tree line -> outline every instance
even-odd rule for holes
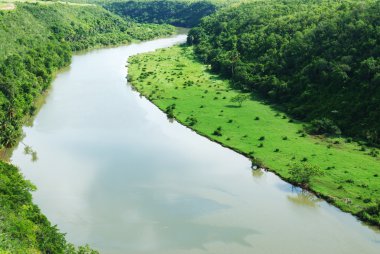
[[[201,21],[199,26],[191,30],[188,37],[188,43],[195,46],[195,51],[200,60],[211,65],[212,70],[232,79],[235,87],[245,90],[258,92],[265,98],[298,119],[312,122],[318,126],[309,128],[318,134],[344,134],[362,139],[372,145],[380,145],[380,29],[380,2],[373,0],[346,1],[332,0],[270,0],[268,1],[257,1],[223,9]],[[328,132],[335,129],[334,133]]]
[[[148,1],[130,0],[132,1],[108,2],[103,3],[103,6],[107,9],[123,17],[132,19],[138,22],[146,23],[169,24],[181,27],[192,27],[197,25],[203,17],[207,16],[215,12],[218,6],[215,3],[207,1],[186,1],[164,0],[146,0]]]
[[[6,12],[0,12],[0,147],[12,147],[21,135],[23,118],[34,113],[36,109],[34,102],[36,98],[48,88],[55,72],[70,63],[72,52],[100,45],[107,45],[130,42],[134,40],[144,40],[174,33],[174,28],[168,25],[138,24],[132,21],[128,21],[98,6],[80,6],[60,4],[18,4],[16,11]]]
[[[174,27],[166,25],[138,24],[130,20],[126,20],[98,6],[83,6],[60,4],[24,4],[18,3],[15,10],[6,12],[0,11],[0,149],[14,146],[22,135],[22,126],[25,117],[33,115],[37,109],[34,103],[37,97],[47,90],[56,71],[70,63],[73,51],[80,50],[99,45],[106,45],[130,42],[134,40],[143,40],[174,33]],[[31,192],[36,189],[30,182],[25,180],[17,168],[4,162],[0,162],[0,253],[40,253],[93,254],[98,253],[87,246],[77,248],[67,242],[64,236],[56,227],[52,225],[32,201]]]

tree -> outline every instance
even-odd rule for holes
[[[232,98],[231,97],[231,102],[236,103],[240,104],[239,105],[239,107],[241,107],[244,101],[248,100],[249,98],[250,100],[251,95],[249,94],[239,94],[237,95]]]
[[[307,187],[313,177],[319,176],[323,175],[323,172],[317,167],[316,166],[305,163],[299,163],[301,164],[296,164],[291,167],[289,171],[290,177],[291,180],[296,183],[302,186],[303,187]]]
[[[317,119],[310,122],[310,125],[307,129],[310,134],[319,135],[325,134],[330,135],[340,135],[341,133],[341,131],[338,126],[336,126],[334,122],[331,120],[327,118],[323,118],[321,119]]]

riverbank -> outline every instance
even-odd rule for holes
[[[290,179],[289,168],[297,162],[306,162],[319,168],[324,172],[323,176],[316,177],[309,185],[310,190],[322,197],[342,210],[357,216],[361,219],[375,225],[380,226],[380,215],[377,207],[380,188],[380,160],[376,155],[376,151],[359,145],[351,141],[340,138],[328,138],[308,135],[304,133],[302,123],[294,122],[281,112],[275,110],[259,100],[249,100],[244,102],[241,107],[236,103],[230,102],[239,92],[232,90],[227,80],[221,78],[208,72],[208,66],[203,65],[196,61],[191,48],[181,47],[174,47],[155,52],[131,57],[129,61],[129,80],[138,91],[161,109],[198,133],[210,139],[258,161],[287,181]]]
[[[82,49],[97,48],[103,46],[118,45],[176,34],[174,27],[166,25],[162,26],[127,22],[100,7],[92,6],[53,4],[48,5],[18,4],[14,11],[2,12],[1,25],[13,28],[4,30],[0,42],[2,50],[0,56],[0,67],[4,70],[0,74],[0,78],[3,82],[3,88],[0,92],[0,104],[2,108],[0,115],[0,172],[0,201],[1,205],[0,214],[2,218],[0,222],[0,253],[98,253],[85,246],[77,248],[66,241],[65,237],[56,226],[52,225],[42,212],[33,202],[31,192],[36,189],[29,181],[24,179],[18,168],[9,164],[8,161],[13,151],[23,138],[22,128],[30,124],[44,103],[46,96],[49,92],[51,82],[61,70],[66,68],[70,64],[72,53]],[[94,27],[91,31],[85,30],[72,30],[76,26]],[[21,147],[25,153],[32,152],[35,156],[35,151],[28,147],[29,151]],[[68,39],[70,35],[77,36],[64,43],[65,35]],[[59,34],[51,28],[54,23],[54,28],[64,32]]]
[[[22,120],[22,126],[32,126],[35,118],[38,113],[43,105],[45,104],[46,98],[49,94],[51,88],[50,85],[47,89],[40,94],[38,94],[34,100],[33,105],[34,110],[32,114],[25,115]],[[122,46],[130,45],[130,44],[142,42],[142,40],[134,40],[132,41],[126,41],[121,43],[117,43],[110,45],[100,45],[100,44],[81,50],[72,52],[76,55],[85,54],[93,50],[97,49],[114,48]],[[22,136],[17,139],[14,146],[7,148],[0,148],[0,161],[8,162],[12,155],[12,152],[16,149],[20,142],[24,137]],[[168,34],[164,35],[160,35],[152,39],[166,38],[167,36],[181,34],[185,34],[190,30],[187,28],[177,27],[173,27],[173,31],[168,31]],[[65,66],[55,72],[52,75],[51,81],[55,79],[57,75],[67,70],[70,66]]]

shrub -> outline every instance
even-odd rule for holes
[[[323,172],[317,167],[309,164],[303,163],[299,164],[296,164],[291,167],[289,171],[290,177],[292,181],[304,187],[308,186],[312,178],[323,175]]]
[[[257,168],[264,167],[264,165],[262,161],[259,159],[254,157],[252,158],[251,159],[252,166],[250,167],[254,168],[254,166],[259,167]]]
[[[192,116],[188,117],[187,118],[185,121],[189,126],[194,126],[198,122],[196,118]]]
[[[213,135],[218,136],[222,136],[222,127],[219,126],[213,133]]]
[[[368,221],[375,224],[379,224],[380,222],[380,203],[379,201],[376,205],[372,206],[369,207],[359,212],[358,215],[361,218],[366,221]]]
[[[376,158],[377,156],[378,158],[379,153],[380,152],[374,149],[372,149],[369,153],[369,155]]]
[[[241,107],[243,103],[244,102],[249,99],[250,99],[251,95],[249,94],[239,94],[231,98],[231,102],[236,103]]]
[[[176,106],[177,105],[173,104],[169,106],[168,106],[165,111],[165,114],[166,112],[168,118],[174,118],[174,110]]]
[[[309,133],[315,135],[324,135],[322,134],[329,135],[340,135],[341,133],[341,131],[337,125],[331,120],[327,118],[321,118],[323,119],[318,119],[311,121],[309,126],[306,128]]]

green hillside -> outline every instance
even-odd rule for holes
[[[0,18],[0,145],[7,147],[13,146],[21,134],[22,119],[26,116],[33,114],[36,109],[34,105],[35,99],[48,88],[55,72],[70,63],[72,51],[80,50],[96,46],[126,43],[136,40],[144,40],[171,34],[174,32],[174,28],[168,25],[138,24],[132,21],[128,21],[97,6],[68,5],[64,4],[23,4],[19,3],[15,11],[0,11]]]
[[[174,27],[167,25],[138,24],[132,21],[124,19],[98,6],[90,5],[64,4],[47,2],[49,3],[17,3],[15,9],[9,10],[0,10],[0,149],[14,146],[22,135],[22,125],[27,117],[33,115],[37,109],[36,101],[48,88],[55,73],[70,63],[73,51],[106,45],[112,45],[170,35],[174,32]],[[20,253],[88,254],[97,253],[86,246],[78,249],[66,242],[64,235],[54,226],[47,219],[32,202],[31,193],[35,188],[31,183],[25,180],[16,167],[0,161],[0,252],[9,254]]]
[[[200,134],[225,146],[242,153],[252,160],[255,165],[268,168],[286,180],[311,190],[343,210],[358,216],[362,219],[376,225],[380,225],[380,166],[379,149],[370,149],[348,139],[307,135],[303,130],[302,122],[297,122],[281,112],[271,107],[255,96],[240,92],[232,87],[229,81],[209,72],[208,66],[200,63],[195,56],[191,47],[173,47],[150,53],[134,56],[129,59],[129,71],[128,78],[137,90],[164,111],[170,118],[174,117]],[[293,167],[316,168],[322,174],[305,183],[293,178],[290,173]],[[242,101],[237,100],[241,95]]]
[[[259,92],[261,96],[295,118],[312,122],[314,126],[310,127],[310,134],[341,134],[361,139],[372,145],[380,145],[380,29],[380,2],[371,0],[349,1],[301,0],[269,0],[250,3],[224,9],[203,20],[199,27],[195,28],[190,32],[189,43],[195,45],[195,52],[202,61],[211,65],[212,70],[232,79],[235,87],[242,90]]]
[[[131,18],[139,22],[147,23],[170,24],[182,27],[192,27],[198,24],[202,18],[216,12],[217,6],[215,3],[207,1],[191,1],[159,0],[148,0],[146,1],[131,1],[109,2],[103,3],[103,6],[107,9],[125,18]]]

